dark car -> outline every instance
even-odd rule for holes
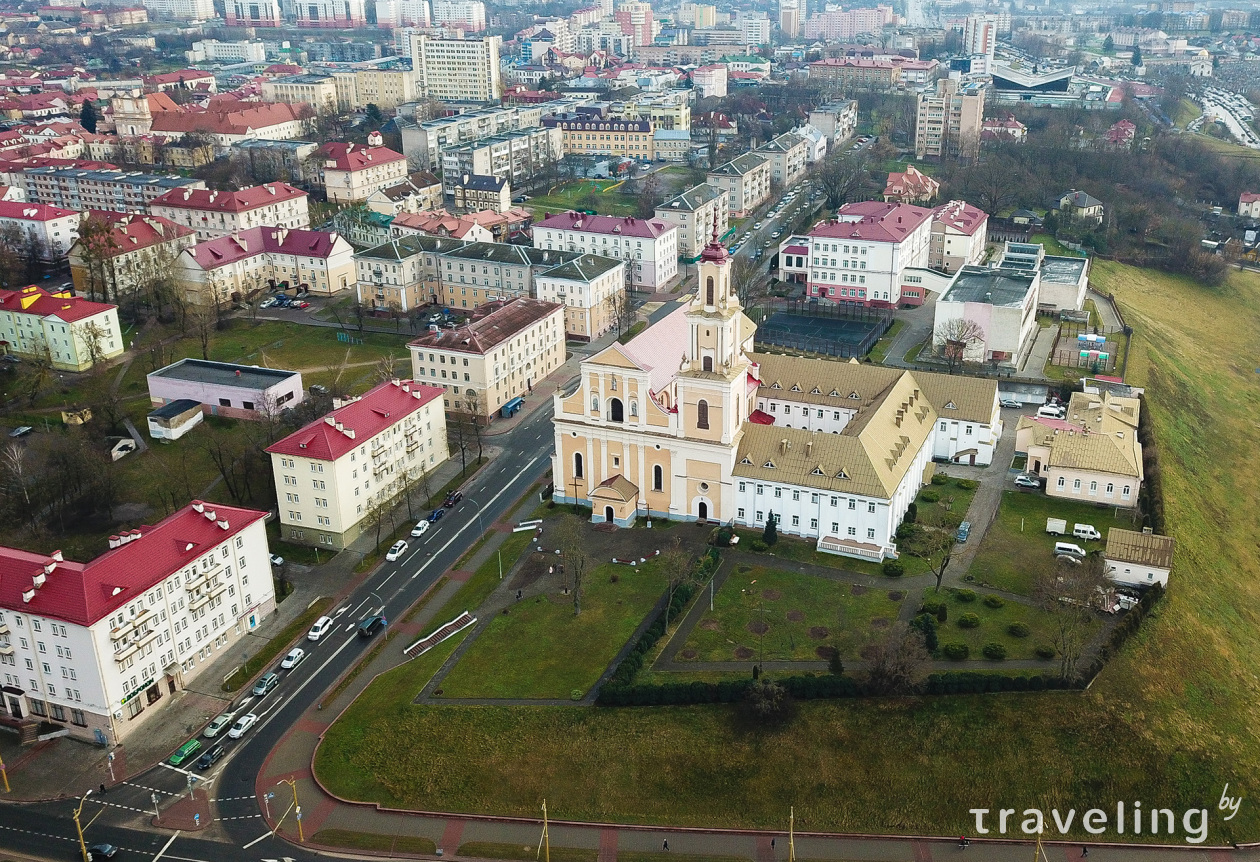
[[[429,522],[434,523],[438,522],[445,515],[445,509],[439,508],[433,511],[428,518]]]
[[[225,750],[221,744],[216,744],[200,756],[196,763],[196,767],[200,770],[204,770],[209,768],[225,755]]]
[[[463,496],[461,492],[457,491],[451,491],[445,498],[443,502],[443,507],[448,508],[452,508],[462,500]]]
[[[358,636],[365,638],[370,638],[385,626],[386,622],[385,617],[378,615],[373,615],[361,621],[358,626]]]
[[[88,848],[88,860],[107,859],[112,859],[117,855],[118,848],[113,845],[106,843],[91,844]]]

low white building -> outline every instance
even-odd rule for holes
[[[17,290],[0,290],[0,350],[13,355],[29,357],[46,356],[53,367],[60,370],[83,371],[102,361],[121,355],[125,347],[118,320],[117,305],[94,302],[71,296],[69,292],[48,292],[34,284]]]
[[[1108,530],[1104,554],[1109,578],[1119,584],[1134,587],[1148,587],[1156,584],[1167,587],[1175,549],[1175,541],[1172,537],[1157,535],[1148,527],[1138,532],[1113,527]]]
[[[60,552],[45,554],[0,547],[0,673],[4,683],[0,714],[12,719],[47,721],[65,728],[75,738],[113,747],[161,718],[161,700],[188,686],[216,658],[264,621],[275,607],[264,512],[195,501],[157,524],[110,537],[110,550],[85,564],[66,560]]]
[[[561,250],[623,259],[632,267],[631,284],[641,290],[652,292],[663,290],[672,285],[678,275],[678,227],[656,218],[648,219],[594,215],[571,211],[552,215],[532,225],[534,248]]]
[[[962,349],[963,361],[990,363],[1018,366],[1031,348],[1039,329],[1036,318],[1040,278],[1038,273],[1012,269],[994,269],[966,266],[959,270],[950,286],[937,300],[934,322],[934,347],[939,354],[946,349],[944,342],[950,332],[969,335]],[[970,332],[966,332],[955,320],[963,320],[975,325]]]
[[[51,262],[64,259],[78,237],[78,228],[82,217],[81,213],[46,204],[27,203],[12,201],[0,201],[0,229],[16,229],[42,261]]]
[[[199,242],[225,236],[258,227],[276,227],[294,229],[310,228],[308,193],[283,182],[272,182],[232,192],[203,189],[173,190],[154,200],[150,206],[153,214],[194,230]]]

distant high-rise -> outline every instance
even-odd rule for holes
[[[495,101],[501,97],[502,89],[500,65],[500,37],[490,36],[477,39],[455,39],[437,38],[421,33],[412,33],[409,37],[413,69],[415,74],[417,95],[441,101]]]
[[[802,22],[805,10],[805,0],[780,0],[779,17],[779,26],[784,36],[791,38],[797,38],[800,34]]]

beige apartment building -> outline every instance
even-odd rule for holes
[[[395,310],[406,313],[421,305],[436,301],[440,290],[440,281],[438,256],[444,246],[464,245],[460,241],[410,234],[393,239],[379,246],[355,254],[357,301],[377,311]]]
[[[566,332],[573,340],[590,341],[616,327],[618,312],[623,305],[625,297],[626,264],[622,261],[607,257],[587,254],[535,275],[535,291],[538,299],[563,305]]]
[[[959,82],[953,79],[939,79],[935,94],[922,94],[918,97],[915,132],[915,150],[917,159],[932,158],[973,158],[978,154],[985,102],[985,89],[974,84],[959,88]]]
[[[557,115],[543,118],[543,128],[559,128],[562,132],[562,145],[564,154],[581,154],[621,156],[642,161],[649,161],[655,158],[654,137],[654,127],[650,120],[599,119],[583,115]]]
[[[477,39],[440,38],[420,33],[414,33],[409,36],[409,45],[416,82],[416,96],[441,101],[473,101],[487,103],[500,100],[503,90],[500,63],[501,37],[489,36]]]
[[[707,185],[727,191],[729,195],[730,216],[741,217],[754,210],[769,198],[772,172],[770,160],[764,155],[749,152],[737,157],[709,172],[707,176]]]
[[[337,82],[332,75],[322,74],[297,74],[262,80],[262,96],[265,101],[289,104],[308,104],[319,110],[324,110],[339,106]]]
[[[689,189],[659,205],[655,211],[656,218],[678,228],[678,255],[685,260],[694,261],[715,235],[722,237],[728,229],[730,193],[724,189],[718,188],[705,183]]]
[[[397,500],[405,492],[423,487],[424,477],[448,458],[445,415],[440,398],[441,388],[395,379],[384,383],[268,447],[271,458],[282,538],[286,541],[340,550],[372,526],[371,511],[379,503]]]
[[[756,149],[754,152],[766,157],[770,163],[772,181],[786,188],[790,187],[803,177],[807,166],[809,147],[805,138],[792,132],[788,132],[772,139]]]
[[[471,323],[455,329],[430,332],[410,342],[413,375],[418,381],[445,389],[444,406],[452,412],[473,412],[487,419],[506,404],[531,392],[534,383],[554,372],[565,362],[564,305],[524,297],[486,304],[478,309]]]
[[[185,299],[197,305],[246,299],[282,283],[323,296],[349,289],[356,282],[353,249],[349,242],[336,233],[258,227],[198,244],[181,252],[175,263],[175,278]]]
[[[333,72],[338,108],[342,110],[357,110],[373,103],[383,110],[395,109],[402,104],[415,101],[417,97],[415,74],[408,68],[374,67]]]
[[[323,145],[318,151],[324,160],[322,170],[327,197],[330,202],[349,203],[364,201],[377,191],[400,184],[409,177],[406,158],[401,154],[379,145],[379,135],[369,135],[369,146],[336,142]]]
[[[310,227],[308,197],[306,192],[282,182],[273,182],[232,192],[203,189],[172,190],[154,200],[149,209],[155,215],[193,230],[200,242],[263,226],[293,229],[305,229]]]

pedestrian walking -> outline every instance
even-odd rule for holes
[[[100,793],[105,795],[106,791],[106,786],[103,782],[100,785]]]
[[[772,851],[775,849],[776,843],[776,839],[772,837],[771,843],[771,847]]]
[[[1082,853],[1081,855],[1083,859],[1089,856],[1089,851],[1087,846],[1082,846]]]
[[[668,851],[669,849],[668,839],[664,839],[663,842],[663,851]]]

